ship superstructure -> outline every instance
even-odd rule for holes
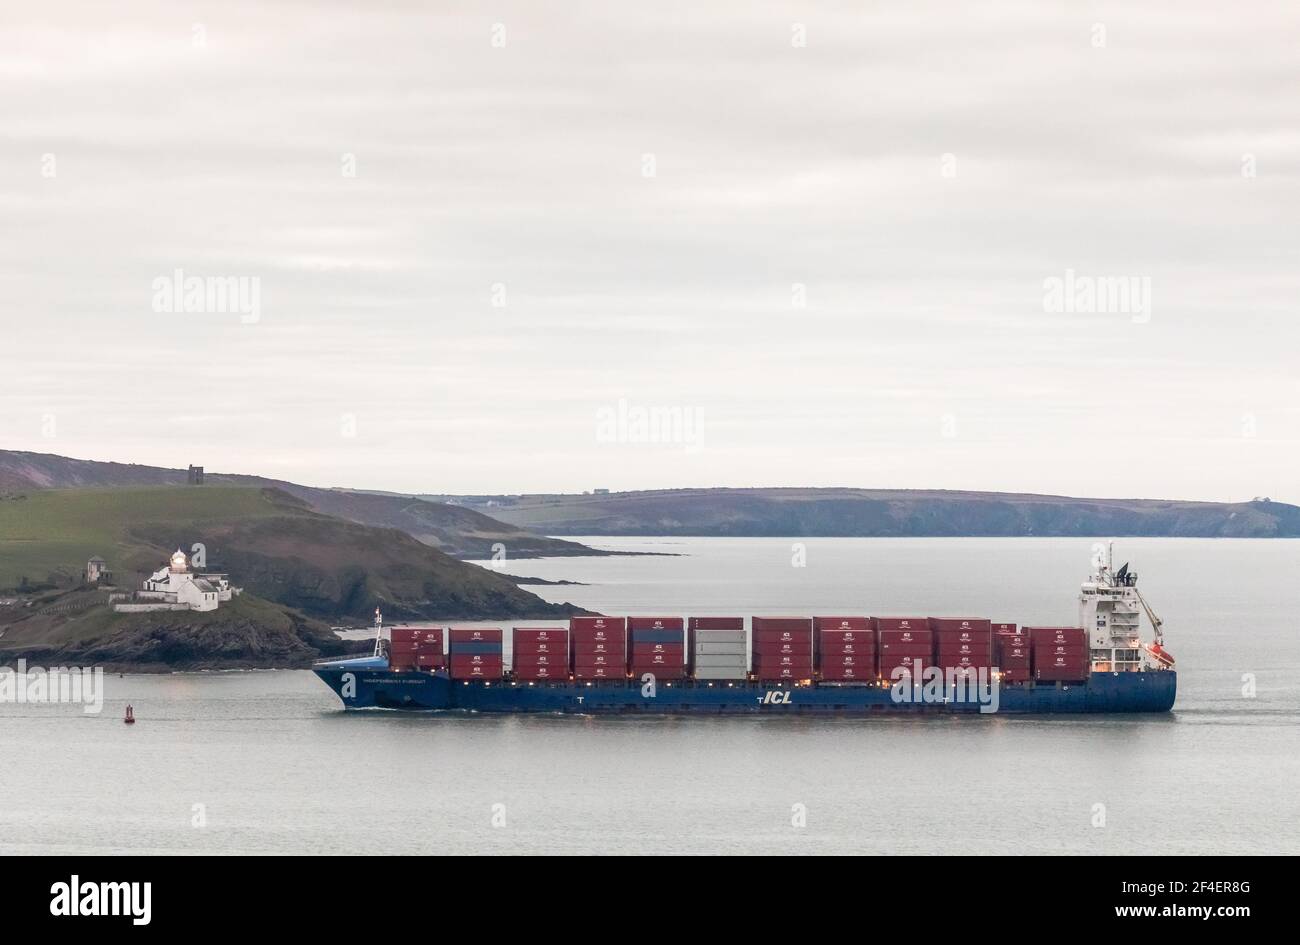
[[[1079,625],[1088,632],[1092,672],[1137,672],[1173,668],[1174,659],[1163,647],[1162,622],[1137,589],[1138,575],[1125,563],[1117,571],[1113,564],[1113,544],[1109,543],[1095,552],[1093,574],[1082,584],[1079,602]],[[1150,638],[1145,640],[1141,620],[1145,613],[1151,626]]]

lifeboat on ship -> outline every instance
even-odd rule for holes
[[[1151,643],[1146,646],[1147,651],[1163,668],[1173,668],[1175,664],[1175,660],[1173,656],[1158,643]]]

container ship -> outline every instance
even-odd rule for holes
[[[405,626],[385,630],[377,610],[374,654],[319,662],[312,669],[349,708],[507,713],[656,714],[1110,713],[1169,712],[1177,694],[1174,658],[1163,646],[1162,623],[1137,589],[1137,576],[1126,564],[1116,571],[1109,552],[1080,588],[1077,627],[1026,626],[970,617],[772,616],[588,616],[571,618],[568,627],[513,627],[509,661],[502,628]],[[1150,625],[1150,640],[1143,639],[1143,614]]]

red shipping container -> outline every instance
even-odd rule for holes
[[[514,672],[516,677],[525,680],[567,680],[569,675],[567,667],[559,666],[536,666],[526,665],[515,667]]]
[[[745,630],[744,617],[692,617],[689,621],[688,627],[693,630]]]
[[[661,679],[674,679],[683,677],[685,673],[685,667],[683,663],[634,663],[630,668],[631,674],[636,677],[646,673],[650,673]]]
[[[782,643],[797,643],[811,647],[813,638],[811,630],[805,633],[790,631],[764,631],[756,631],[751,634],[751,640],[754,645]]]
[[[441,643],[443,636],[443,627],[427,628],[398,626],[390,628],[390,640],[395,643],[414,643],[418,644],[427,641],[436,641]]]
[[[874,668],[874,658],[849,655],[843,655],[828,658],[823,657],[820,666],[824,673],[838,668],[849,667],[854,667],[861,669]]]
[[[1032,651],[1036,657],[1041,658],[1065,657],[1079,659],[1085,659],[1089,654],[1089,648],[1081,645],[1047,645],[1035,644]]]
[[[813,651],[810,639],[801,641],[756,641],[751,648],[754,653],[771,653],[776,654],[801,653],[811,656]]]
[[[754,654],[753,661],[755,665],[775,666],[780,665],[784,666],[805,664],[811,665],[812,659],[810,654]]]
[[[420,668],[443,668],[446,664],[446,660],[443,654],[439,653],[422,653],[416,655],[416,665]]]
[[[620,666],[597,666],[575,665],[573,669],[573,676],[579,680],[614,679],[625,679],[627,674],[625,668]]]
[[[449,632],[449,640],[454,643],[479,642],[499,643],[503,642],[503,631],[499,628],[452,628]]]
[[[453,656],[449,662],[449,673],[452,678],[500,678],[503,673],[503,666],[501,658],[497,656]]]
[[[874,656],[876,649],[872,640],[868,639],[864,642],[838,642],[830,643],[823,641],[820,651],[823,656],[833,656],[845,654],[858,656],[867,655]]]
[[[794,617],[756,617],[751,618],[752,629],[756,632],[790,632],[810,635],[812,630],[812,618]]]
[[[1032,679],[1032,674],[1028,669],[1010,668],[1003,671],[1001,679],[1003,683],[1014,683],[1027,682]]]
[[[996,635],[1013,634],[1018,633],[1017,624],[1013,623],[1000,623],[996,622],[991,625]]]
[[[935,638],[938,645],[953,645],[961,643],[974,644],[991,649],[993,642],[993,636],[991,631],[936,631]]]
[[[513,628],[512,651],[516,656],[541,653],[550,654],[567,654],[569,650],[568,633],[567,629],[544,628]]]
[[[806,635],[783,631],[760,631],[750,635],[751,645],[756,647],[761,645],[794,644],[807,647],[811,650],[814,638],[810,630]]]
[[[936,648],[937,653],[941,655],[976,655],[991,656],[993,649],[990,642],[956,642],[946,641],[941,639]]]
[[[925,617],[878,617],[873,619],[877,632],[887,632],[910,631],[914,633],[920,631],[930,631],[929,618]]]
[[[1034,644],[1044,643],[1057,644],[1073,644],[1080,645],[1088,643],[1085,631],[1081,628],[1026,627],[1024,631],[1029,634]]]
[[[620,636],[624,635],[626,628],[626,617],[591,616],[585,617],[570,617],[570,632],[579,631],[586,633],[600,631]]]
[[[583,640],[578,636],[573,643],[573,656],[577,657],[586,654],[599,654],[619,656],[624,655],[628,650],[627,644],[620,640]]]
[[[992,625],[990,620],[982,618],[930,618],[930,628],[942,633],[972,632],[982,634],[992,634]]]
[[[754,673],[759,679],[764,681],[787,680],[811,679],[813,674],[811,664],[800,667],[787,667],[763,668],[755,667]]]
[[[754,663],[765,660],[769,662],[783,662],[787,664],[793,661],[802,661],[813,662],[814,654],[807,649],[795,652],[755,651],[751,653],[751,658]]]
[[[813,617],[813,628],[821,632],[844,631],[860,633],[871,632],[872,628],[871,618],[865,617]]]
[[[882,649],[885,645],[901,643],[933,645],[934,634],[928,629],[909,629],[900,628],[896,629],[882,629],[878,631],[878,636]]]
[[[538,666],[567,667],[569,663],[567,654],[552,654],[541,653],[537,654],[514,654],[513,662],[516,669],[522,666]]]
[[[882,660],[886,658],[901,657],[911,658],[916,657],[929,657],[934,650],[928,642],[909,642],[903,643],[882,641],[879,646],[879,652]]]
[[[406,654],[413,655],[420,649],[417,643],[411,642],[396,642],[390,641],[389,648],[390,654]]]
[[[567,628],[533,628],[515,627],[512,631],[512,638],[515,646],[522,642],[567,642],[569,634]]]
[[[818,638],[818,645],[823,648],[843,644],[855,644],[859,646],[867,646],[874,647],[875,635],[873,631],[849,631],[822,631]]]
[[[905,669],[917,680],[916,669],[917,663],[920,662],[920,672],[924,673],[934,665],[927,659],[900,659],[898,660],[882,661],[879,670],[879,675],[882,679],[891,680],[895,678],[894,674],[896,670],[901,668]]]
[[[985,656],[941,656],[935,661],[936,666],[946,669],[991,669],[994,661]]]
[[[455,665],[467,665],[474,664],[489,665],[502,663],[503,659],[500,654],[452,654],[449,658],[449,663]]]
[[[679,651],[674,653],[634,653],[629,662],[633,665],[685,665],[684,652]]]
[[[648,630],[653,629],[676,630],[682,630],[684,626],[684,619],[680,617],[626,617],[628,630]]]
[[[1034,662],[1035,667],[1072,667],[1088,665],[1091,660],[1085,655],[1081,654],[1055,655],[1043,656],[1035,653]]]
[[[1016,655],[1004,654],[997,659],[997,664],[1005,669],[1028,669],[1030,666],[1030,658],[1028,652]]]
[[[516,656],[523,655],[545,654],[554,655],[568,655],[569,649],[567,642],[542,641],[542,642],[514,641],[513,652]]]
[[[1018,660],[1022,659],[1027,660],[1030,658],[1031,651],[1029,647],[1025,646],[1016,646],[1012,647],[1003,647],[998,654],[998,659],[1003,661]]]
[[[1004,648],[1012,646],[1027,648],[1030,644],[1030,637],[1026,634],[1017,633],[1002,635],[995,638],[995,642],[999,647]]]
[[[599,632],[587,632],[579,631],[572,634],[570,638],[572,647],[584,646],[589,647],[600,646],[607,650],[618,651],[625,650],[628,642],[625,637],[611,635],[603,631]]]
[[[686,647],[681,643],[648,643],[632,642],[631,653],[634,658],[641,655],[660,654],[674,654],[679,657],[684,657]]]
[[[608,654],[595,652],[590,653],[576,652],[573,658],[574,665],[597,666],[625,666],[627,662],[627,654],[620,653]]]
[[[822,679],[829,681],[874,681],[876,677],[874,669],[867,667],[837,667],[822,672]]]
[[[810,655],[804,654],[803,655],[767,656],[754,655],[752,661],[754,667],[764,666],[769,668],[779,666],[813,667],[814,661]]]

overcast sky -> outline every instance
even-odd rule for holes
[[[1008,490],[1089,495],[1300,500],[1300,4],[1095,2],[662,3],[47,2],[4,7],[0,49],[0,447],[402,491],[508,492],[722,485],[827,485]],[[209,311],[166,311],[156,292],[178,269],[191,278],[242,278],[259,293]],[[1065,311],[1049,300],[1051,280],[1135,279],[1118,312],[1082,297]],[[635,423],[648,410],[675,411],[660,443]]]

